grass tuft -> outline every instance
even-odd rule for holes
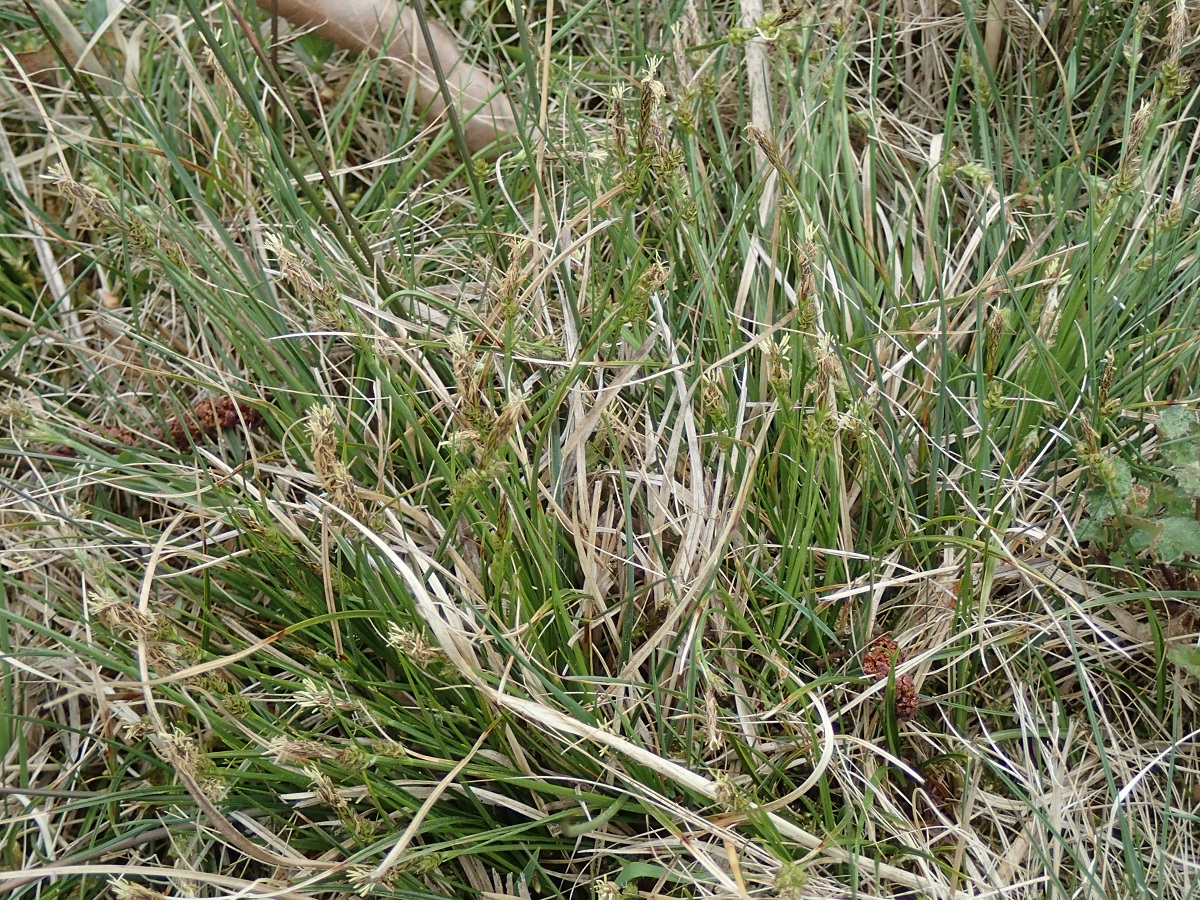
[[[0,3],[0,385],[0,571],[5,597],[0,645],[0,890],[22,897],[534,897],[1194,897],[1200,884],[1197,666],[1200,449],[1193,10],[1183,3],[936,7],[838,4],[753,11],[751,3],[426,6],[504,83],[523,123],[521,149],[463,164],[449,129],[421,115],[381,66],[284,29],[276,47],[265,14],[228,5]]]

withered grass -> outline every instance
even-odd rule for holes
[[[830,4],[777,8],[720,2],[428,6],[506,86],[523,122],[521,148],[463,166],[447,130],[420,117],[379,64],[286,32],[276,52],[285,105],[226,5],[139,0],[126,6],[0,0],[0,215],[0,556],[5,600],[0,665],[1,891],[21,898],[300,897],[492,898],[1195,897],[1200,883],[1200,770],[1194,534],[1167,499],[1188,488],[1197,399],[1196,9],[1179,4]],[[63,71],[46,34],[76,65]]]

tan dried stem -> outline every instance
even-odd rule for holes
[[[311,29],[318,35],[346,49],[375,54],[386,58],[408,92],[414,95],[417,105],[437,118],[444,115],[447,109],[435,74],[434,59],[439,63],[462,121],[466,146],[474,153],[515,134],[515,116],[508,98],[484,71],[463,59],[454,35],[444,25],[428,22],[433,44],[432,55],[424,40],[416,13],[410,8],[401,9],[395,0],[277,0],[278,13],[296,26]],[[257,0],[260,8],[271,9],[276,0]]]

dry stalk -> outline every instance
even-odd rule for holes
[[[406,91],[415,95],[416,104],[438,118],[445,114],[446,106],[435,75],[434,60],[422,37],[417,16],[411,8],[401,9],[395,0],[277,0],[278,12],[296,26],[312,29],[316,34],[348,50],[372,53],[386,58],[398,75]],[[515,115],[507,97],[485,72],[463,59],[454,36],[443,24],[429,22],[436,57],[455,101],[456,111],[463,121],[464,136],[468,148],[475,153],[516,133]],[[275,0],[257,0],[260,7],[271,10]]]

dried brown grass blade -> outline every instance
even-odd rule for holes
[[[310,29],[320,36],[354,52],[369,52],[385,57],[397,73],[407,92],[413,93],[418,106],[439,117],[446,112],[446,103],[439,89],[432,58],[421,34],[416,13],[410,8],[401,9],[395,0],[276,0],[257,0],[259,7],[269,10],[277,5],[278,13],[296,26]],[[465,142],[473,153],[515,134],[515,115],[507,97],[486,73],[463,60],[455,36],[444,26],[430,21],[429,26],[436,55],[463,124]]]

